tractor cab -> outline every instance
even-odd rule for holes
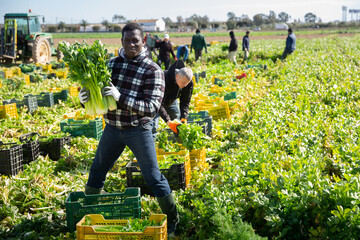
[[[42,16],[30,13],[7,13],[4,17],[4,27],[1,31],[1,43],[0,58],[7,63],[18,60],[22,60],[24,62],[32,61],[36,63],[49,63],[51,60],[51,55],[56,53],[55,49],[52,47],[53,43],[52,34],[42,32],[41,27],[41,20]]]

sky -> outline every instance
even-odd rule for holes
[[[3,17],[5,13],[27,12],[29,8],[34,13],[45,16],[46,23],[51,24],[55,24],[62,21],[68,24],[77,24],[83,19],[90,23],[100,23],[105,20],[112,21],[112,18],[115,14],[124,16],[127,20],[142,19],[155,19],[165,17],[170,17],[175,23],[178,15],[187,18],[194,14],[202,16],[208,15],[210,21],[227,21],[227,12],[232,12],[239,17],[243,14],[247,15],[252,19],[255,14],[262,13],[268,15],[270,10],[276,13],[285,12],[291,16],[291,23],[294,19],[304,21],[304,15],[309,12],[313,13],[324,22],[328,22],[336,20],[342,20],[342,6],[346,6],[350,9],[360,9],[360,0],[276,0],[272,1],[262,0],[191,0],[174,1],[168,0],[61,0],[57,1],[45,0],[0,0],[0,23],[4,22]],[[346,19],[351,20],[349,12]]]

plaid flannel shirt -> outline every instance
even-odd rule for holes
[[[127,59],[124,55],[124,49],[119,49],[119,56],[111,59],[108,65],[112,73],[112,82],[120,92],[120,97],[117,103],[117,109],[104,115],[105,122],[121,129],[138,126],[138,125],[147,123],[155,117],[161,105],[165,87],[164,73],[158,65],[146,56],[146,52],[144,48],[139,55],[133,59]]]

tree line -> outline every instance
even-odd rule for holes
[[[256,14],[251,18],[245,14],[238,16],[233,12],[227,12],[227,22],[214,21],[210,21],[207,15],[202,16],[200,15],[194,14],[187,18],[181,16],[177,16],[175,21],[168,17],[163,17],[167,29],[174,29],[182,31],[193,30],[198,28],[203,29],[211,28],[216,29],[222,26],[226,27],[229,31],[237,28],[270,25],[277,23],[289,23],[292,19],[293,21],[289,24],[298,26],[301,25],[305,26],[314,23],[323,27],[334,27],[335,23],[329,23],[323,24],[321,18],[310,12],[305,14],[303,20],[299,19],[293,19],[287,12],[281,12],[277,14],[273,11],[269,11],[269,15],[261,13]],[[80,27],[82,27],[85,33],[86,27],[90,25],[88,21],[84,19],[82,19],[79,24],[70,26],[63,22],[59,22],[57,25],[48,27],[50,32],[55,32],[59,31],[64,32],[76,32],[80,31]],[[121,27],[117,24],[131,22],[131,20],[126,19],[123,15],[115,14],[112,18],[112,22],[104,19],[101,23],[105,28],[105,32],[121,32]],[[100,32],[100,25],[94,25],[91,29],[95,32]],[[339,23],[339,27],[350,25],[345,23]]]

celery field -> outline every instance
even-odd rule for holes
[[[229,119],[213,120],[212,138],[206,142],[206,160],[208,167],[205,171],[192,170],[190,184],[186,190],[175,190],[174,194],[180,214],[180,239],[344,239],[358,239],[360,234],[360,47],[359,34],[352,37],[331,37],[312,39],[298,39],[295,52],[284,61],[280,60],[286,40],[257,40],[250,43],[250,58],[247,64],[240,64],[243,52],[239,51],[238,65],[233,65],[226,59],[227,51],[222,50],[223,44],[210,45],[203,62],[195,62],[193,52],[187,64],[195,73],[206,71],[206,77],[199,79],[195,86],[190,112],[197,112],[196,96],[205,96],[209,98],[222,97],[232,91],[236,91],[236,98],[228,101],[232,113]],[[76,234],[67,232],[64,200],[70,192],[83,191],[97,146],[98,140],[81,136],[72,138],[71,145],[63,149],[62,156],[57,162],[46,156],[39,156],[37,160],[24,165],[24,170],[13,176],[0,175],[0,239],[76,239]],[[40,107],[31,115],[26,108],[18,109],[18,119],[8,118],[0,119],[0,140],[5,143],[18,142],[21,134],[37,131],[42,136],[61,135],[60,124],[65,115],[71,115],[77,112],[84,113],[77,96],[69,96],[67,100],[50,107]],[[22,99],[25,94],[39,94],[53,88],[65,89],[77,83],[71,79],[48,78],[38,80],[26,86],[19,77],[4,80],[0,77],[2,84],[0,91],[0,102],[11,98]],[[104,190],[108,192],[123,192],[127,186],[125,165],[135,157],[127,148],[107,176]],[[155,198],[144,194],[142,198],[142,217],[161,212]],[[213,77],[222,79],[221,86],[213,84]],[[247,78],[235,79],[239,72],[246,73]],[[247,65],[266,65],[267,69],[256,67],[246,68]],[[17,67],[0,66],[1,71]],[[167,128],[166,124],[161,120],[161,129]]]

